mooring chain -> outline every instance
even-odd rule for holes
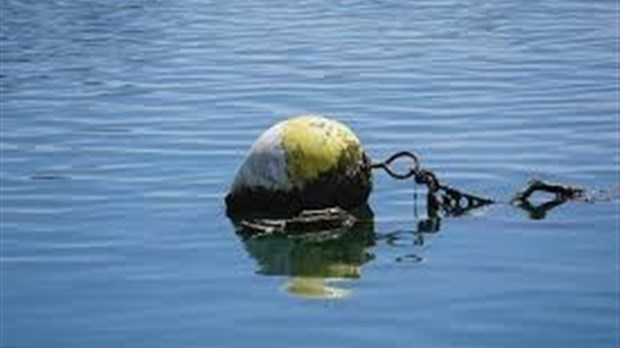
[[[471,209],[479,207],[493,203],[493,200],[466,193],[458,189],[445,185],[441,184],[437,177],[432,171],[421,168],[419,156],[408,151],[401,151],[392,155],[385,160],[371,165],[371,169],[382,169],[392,177],[401,180],[414,177],[416,183],[427,186],[429,193],[429,204],[433,210],[443,209],[446,214],[459,215]],[[413,164],[408,167],[406,173],[400,173],[391,168],[392,163],[401,158],[406,158],[412,160]]]
[[[569,186],[555,183],[549,183],[538,179],[534,179],[529,181],[525,187],[518,191],[512,200],[513,203],[517,203],[528,200],[536,191],[542,191],[556,195],[553,200],[558,201],[576,201],[591,202],[612,201],[620,198],[620,185],[613,186],[609,189],[587,190],[582,187]]]
[[[449,215],[458,216],[472,209],[494,203],[493,200],[464,192],[460,190],[440,183],[436,175],[432,171],[421,168],[420,156],[408,151],[401,151],[392,155],[385,160],[371,165],[371,169],[383,169],[392,177],[400,180],[414,177],[416,183],[425,185],[428,189],[428,201],[429,211],[436,212],[440,210]],[[608,201],[620,199],[620,185],[607,190],[588,191],[584,188],[547,182],[535,179],[528,182],[525,187],[518,191],[510,202],[537,216],[542,216],[549,210],[567,201],[583,201],[587,202]],[[535,205],[529,200],[535,192],[543,192],[553,194],[554,198],[543,204]],[[404,173],[399,173],[391,167],[394,162],[401,158],[406,158],[413,162]]]

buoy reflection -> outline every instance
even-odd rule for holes
[[[276,236],[242,239],[246,250],[256,261],[258,274],[272,276],[287,276],[288,278],[283,287],[289,294],[303,298],[318,299],[341,298],[349,296],[351,292],[340,285],[348,279],[356,279],[361,276],[362,266],[374,258],[369,249],[375,244],[374,224],[371,218],[363,220],[351,228],[344,230],[336,230],[325,233],[311,234],[293,237]]]

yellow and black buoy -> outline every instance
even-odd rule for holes
[[[294,216],[304,210],[338,207],[346,210],[365,205],[372,187],[370,159],[363,150],[357,137],[348,127],[336,121],[319,116],[306,115],[291,118],[278,123],[267,130],[256,140],[238,171],[226,199],[227,211],[230,216],[266,213]]]

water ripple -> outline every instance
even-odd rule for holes
[[[477,1],[429,0],[409,2],[392,0],[230,1],[64,1],[2,0],[0,28],[0,209],[3,324],[3,342],[10,346],[254,346],[257,341],[274,346],[342,346],[411,345],[411,336],[422,346],[613,346],[613,310],[619,289],[613,287],[618,212],[612,204],[564,205],[542,220],[531,221],[518,209],[503,203],[475,216],[443,221],[440,232],[425,236],[425,244],[409,250],[416,239],[410,234],[391,245],[381,242],[367,250],[375,259],[360,267],[361,280],[347,284],[356,296],[349,302],[320,305],[292,303],[271,291],[275,280],[252,275],[254,265],[226,217],[222,199],[245,152],[263,129],[292,114],[324,113],[347,123],[355,130],[372,159],[380,159],[399,149],[415,150],[445,180],[505,201],[531,175],[588,187],[607,188],[618,182],[618,7],[611,1]],[[376,175],[371,204],[375,212],[375,232],[412,231],[412,185]]]

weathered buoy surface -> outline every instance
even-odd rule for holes
[[[305,209],[340,207],[346,209],[364,205],[372,188],[370,161],[364,152],[356,135],[346,126],[341,123],[319,116],[307,115],[292,118],[281,122],[268,129],[256,140],[238,171],[226,199],[228,213],[233,215],[238,214],[267,212],[272,213],[295,214]]]

